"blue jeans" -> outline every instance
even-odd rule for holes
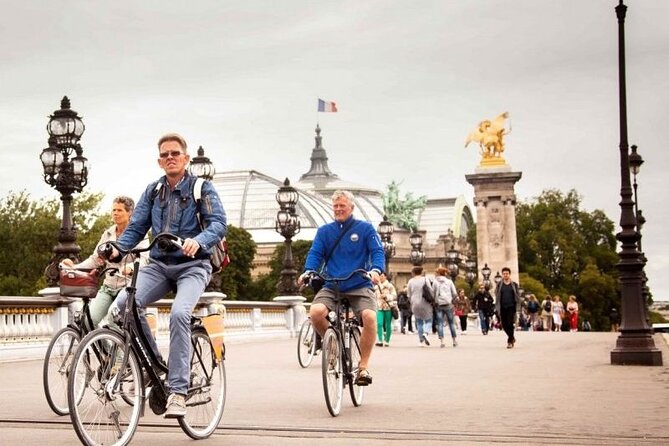
[[[172,290],[172,283],[176,284],[177,291],[172,305],[170,317],[170,338],[168,367],[169,371],[168,380],[171,392],[186,395],[188,391],[190,378],[191,334],[190,325],[192,311],[209,281],[211,276],[211,265],[209,260],[196,260],[176,265],[168,265],[152,259],[150,264],[140,269],[137,279],[136,303],[138,307],[143,308],[150,304],[159,300]],[[151,334],[145,316],[141,315],[141,321],[144,332],[154,352],[158,352],[158,348]],[[127,299],[126,293],[120,293],[116,300],[116,305],[120,310],[124,311]]]
[[[487,315],[487,311],[480,310],[478,311],[481,327],[482,332],[488,332],[489,330],[489,316]]]
[[[454,340],[457,337],[456,330],[454,319],[454,310],[452,306],[448,307],[444,306],[439,306],[436,311],[437,317],[437,327],[439,340],[444,338],[444,317],[445,315],[448,322],[451,336]]]
[[[430,319],[424,319],[426,320],[416,318],[415,320],[416,324],[417,331],[419,339],[421,342],[423,339],[423,334],[427,335],[431,332],[432,324],[432,320]]]

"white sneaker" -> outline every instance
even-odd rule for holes
[[[185,397],[182,395],[174,393],[169,395],[167,402],[167,409],[164,415],[164,418],[180,418],[186,416],[186,408]]]

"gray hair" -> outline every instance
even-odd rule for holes
[[[332,198],[332,202],[336,201],[338,199],[343,197],[347,199],[351,204],[354,204],[354,195],[350,192],[346,190],[336,190],[333,194],[331,200]]]
[[[118,196],[113,199],[113,203],[118,203],[123,205],[125,208],[126,212],[133,213],[135,204],[133,199],[129,197],[125,196]]]
[[[159,140],[157,145],[159,150],[163,142],[172,141],[177,142],[183,150],[183,154],[187,154],[187,145],[185,140],[182,136],[177,133],[168,133],[162,136],[161,136]]]

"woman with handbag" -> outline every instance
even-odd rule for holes
[[[376,346],[384,346],[388,347],[392,332],[393,308],[397,311],[397,293],[395,287],[388,279],[385,273],[380,273],[379,282],[375,287],[375,291],[377,299],[377,341]]]

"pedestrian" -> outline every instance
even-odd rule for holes
[[[108,271],[103,283],[95,297],[91,302],[89,306],[92,328],[96,328],[111,309],[111,305],[119,294],[129,283],[134,268],[131,255],[127,255],[118,262],[108,261],[98,254],[98,247],[110,241],[116,241],[123,233],[129,224],[135,205],[134,200],[126,196],[118,196],[113,199],[112,208],[112,219],[114,224],[103,232],[94,252],[85,260],[75,265],[70,258],[62,259],[61,264],[66,267],[80,269],[92,269],[100,267],[109,268],[116,268],[117,271]],[[149,245],[149,240],[145,236],[135,248],[144,249]],[[140,256],[140,268],[147,264],[148,253],[144,252]],[[108,316],[108,323],[114,323]]]
[[[456,347],[458,344],[456,339],[457,335],[455,323],[454,311],[458,303],[458,297],[456,288],[452,281],[447,275],[447,269],[444,267],[438,267],[435,272],[435,279],[432,284],[432,291],[435,298],[435,306],[436,310],[438,335],[441,349],[445,347],[444,338],[444,320],[448,322],[449,329],[451,334],[453,347]]]
[[[191,313],[211,278],[212,268],[210,260],[211,250],[227,233],[226,215],[217,192],[211,182],[205,180],[202,186],[201,205],[197,203],[193,195],[194,185],[197,178],[189,174],[186,169],[190,159],[188,154],[186,141],[175,132],[161,136],[158,142],[159,155],[158,163],[165,173],[159,180],[150,184],[142,194],[129,225],[116,242],[125,250],[135,247],[144,238],[149,230],[154,234],[169,232],[184,239],[182,248],[167,253],[156,246],[149,252],[149,264],[143,267],[137,279],[136,290],[136,304],[142,308],[160,299],[175,287],[176,291],[170,314],[170,340],[168,368],[168,384],[170,391],[164,418],[179,418],[186,415],[186,395],[191,384],[190,370],[191,354]],[[145,319],[142,315],[142,326],[154,351],[158,351]],[[115,304],[121,312],[125,309],[126,299],[119,296]],[[120,257],[114,248],[111,258]]]
[[[494,305],[494,300],[489,291],[485,288],[484,284],[480,284],[477,292],[474,297],[474,305],[475,309],[478,313],[481,327],[482,334],[487,335],[490,329],[490,320]]]
[[[611,330],[612,332],[616,332],[619,330],[619,326],[621,321],[621,317],[620,314],[614,306],[611,311],[609,315],[610,324]]]
[[[511,280],[510,272],[510,268],[504,267],[502,270],[502,280],[499,282],[495,291],[496,303],[496,311],[500,318],[501,325],[507,336],[507,348],[512,349],[515,345],[516,341],[514,333],[515,331],[515,318],[516,314],[520,309],[520,298],[519,287],[517,283]]]
[[[570,331],[574,332],[578,330],[578,318],[579,306],[574,295],[570,295],[568,299],[567,307],[567,311],[569,320],[570,327]]]
[[[534,331],[539,327],[540,321],[539,313],[540,311],[540,305],[535,295],[530,293],[528,297],[527,307],[527,311],[529,319],[530,330]]]
[[[356,275],[339,284],[340,297],[348,299],[352,310],[362,325],[360,344],[361,351],[359,365],[354,381],[357,386],[366,386],[372,383],[372,377],[368,369],[370,356],[375,342],[377,326],[377,302],[373,288],[385,266],[385,258],[382,243],[376,230],[368,221],[358,220],[353,217],[354,203],[354,194],[345,190],[336,190],[331,197],[334,221],[319,227],[305,262],[305,272],[298,278],[298,283],[305,283],[312,278],[314,271],[323,271],[329,277],[345,277],[355,270],[362,269],[368,271],[368,276]],[[335,309],[333,283],[326,283],[315,296],[309,312],[312,323],[317,333],[322,337],[330,323],[327,318],[328,314]]]
[[[541,317],[543,325],[543,331],[552,331],[553,323],[552,303],[552,299],[550,295],[547,295],[541,304]]]
[[[562,323],[564,312],[564,307],[561,301],[560,296],[556,294],[553,297],[552,309],[553,325],[553,331],[560,332],[562,327]]]
[[[432,302],[425,300],[423,296],[424,286],[426,283],[429,289],[431,289],[431,284],[427,277],[423,277],[423,268],[420,266],[414,266],[411,272],[412,276],[407,285],[407,289],[411,305],[411,309],[415,319],[416,327],[419,340],[421,346],[429,346],[430,344],[428,335],[431,329],[432,324],[433,308]]]
[[[377,341],[376,346],[382,346],[389,347],[389,344],[392,332],[392,307],[397,305],[397,295],[395,287],[387,278],[385,273],[379,274],[379,282],[375,285],[375,290],[377,301]]]
[[[407,292],[406,284],[402,291],[398,293],[398,308],[400,312],[400,325],[402,334],[406,334],[407,327],[410,333],[413,333],[411,305]]]
[[[460,323],[461,334],[466,335],[467,331],[467,321],[468,315],[471,311],[471,306],[470,302],[465,293],[465,290],[461,288],[458,291],[457,299],[455,301],[455,314],[458,318]]]

